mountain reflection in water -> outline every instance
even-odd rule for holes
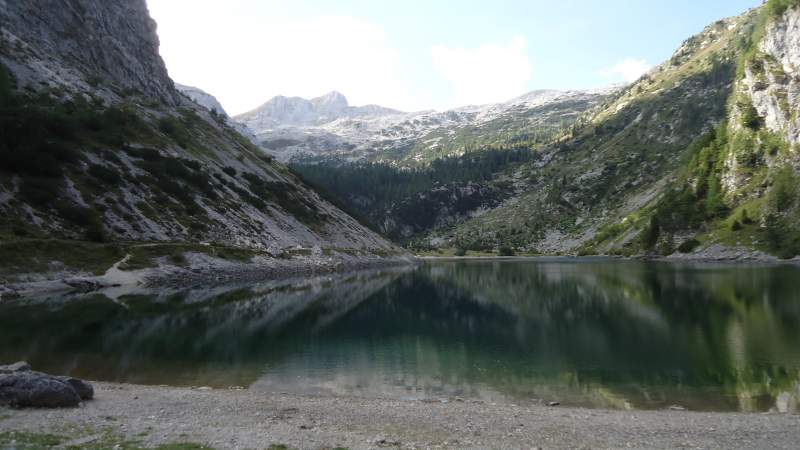
[[[800,412],[800,292],[796,289],[799,267],[663,263],[593,259],[537,259],[508,261],[435,261],[414,268],[183,291],[23,300],[0,303],[0,361],[26,359],[39,369],[100,380],[151,384],[228,386],[241,385],[254,390],[412,398],[457,396],[497,401],[530,402],[557,400],[563,404],[599,407],[649,409],[678,405],[695,410]]]

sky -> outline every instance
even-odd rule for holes
[[[376,104],[406,111],[443,110],[466,105],[502,102],[536,89],[591,89],[636,79],[650,68],[668,59],[684,40],[718,19],[739,14],[761,4],[759,0],[330,0],[146,0],[156,22],[161,43],[160,52],[174,81],[211,92],[233,116],[253,109],[277,95],[311,98],[336,90],[345,95],[352,105]]]

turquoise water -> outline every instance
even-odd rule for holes
[[[664,263],[590,259],[538,259],[534,260],[438,261],[425,263],[418,268],[205,289],[127,294],[116,292],[60,298],[0,302],[0,361],[28,360],[38,369],[97,380],[186,386],[245,387],[253,390],[407,398],[468,398],[519,403],[560,402],[565,405],[608,408],[661,409],[676,405],[692,410],[800,412],[800,270],[796,267]]]

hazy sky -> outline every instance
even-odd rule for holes
[[[314,97],[335,89],[345,94],[354,106],[372,103],[404,110],[443,109],[470,104],[500,102],[538,88],[592,88],[636,78],[648,68],[667,59],[683,40],[720,18],[738,14],[760,4],[759,0],[328,0],[147,0],[154,20],[158,21],[162,55],[174,80],[206,90],[216,96],[231,115],[253,109],[275,95]]]

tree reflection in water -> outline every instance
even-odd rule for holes
[[[564,404],[619,408],[665,408],[675,403],[694,410],[798,411],[800,366],[800,294],[795,287],[800,270],[795,267],[657,263],[609,260],[540,259],[536,260],[429,262],[419,268],[176,292],[143,293],[110,299],[103,295],[0,303],[1,360],[29,359],[37,368],[95,379],[157,384],[230,386],[243,385],[253,389],[403,397],[456,396],[513,401],[558,400]]]

